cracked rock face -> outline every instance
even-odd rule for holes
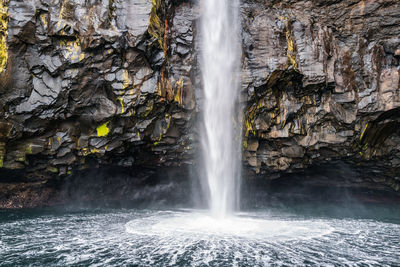
[[[303,169],[312,164],[325,163],[337,158],[365,166],[365,180],[379,166],[384,183],[395,190],[399,190],[400,150],[399,126],[400,118],[400,92],[399,88],[400,58],[397,51],[400,47],[399,33],[400,5],[397,1],[317,1],[282,1],[265,4],[266,8],[259,8],[260,1],[245,1],[242,8],[244,44],[243,89],[246,94],[247,105],[244,126],[245,130],[244,159],[250,168],[261,176],[277,177],[272,173],[289,172]]]
[[[198,116],[201,109],[202,90],[197,60],[200,47],[197,25],[200,11],[197,1],[139,0],[50,1],[44,0],[10,1],[0,0],[0,177],[17,177],[0,180],[0,187],[11,188],[0,195],[0,206],[13,207],[9,195],[25,197],[27,201],[19,201],[17,206],[29,206],[29,199],[34,199],[38,205],[51,199],[53,185],[83,170],[105,166],[125,168],[162,169],[195,164],[198,147]],[[390,190],[399,190],[400,156],[400,4],[395,0],[369,1],[272,1],[242,0],[241,4],[242,24],[242,100],[245,106],[243,122],[245,176],[257,176],[267,179],[279,177],[283,173],[302,170],[313,164],[325,163],[339,159],[359,165],[382,177],[378,181]],[[30,193],[24,195],[22,188],[28,188],[32,184]],[[35,198],[35,192],[47,192]],[[10,185],[24,183],[20,188]],[[365,179],[370,179],[366,170]]]

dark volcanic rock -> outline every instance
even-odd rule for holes
[[[65,1],[0,0],[0,164],[0,189],[0,207],[35,206],[49,200],[55,184],[71,178],[76,172],[101,166],[135,168],[149,166],[156,169],[194,164],[198,144],[196,119],[201,108],[201,85],[197,56],[200,47],[196,24],[200,9],[196,1],[142,0]],[[400,65],[400,4],[396,0],[368,1],[267,1],[243,0],[241,5],[243,46],[242,100],[246,106],[244,120],[244,159],[246,176],[257,175],[264,178],[276,178],[284,173],[300,171],[312,164],[323,164],[336,158],[365,168],[365,177],[378,174],[377,187],[398,191],[400,182]],[[16,194],[31,201],[15,200]],[[20,190],[28,193],[11,193]]]
[[[244,158],[250,168],[264,177],[277,177],[282,171],[289,172],[302,170],[311,164],[320,164],[339,158],[357,165],[365,166],[365,177],[379,172],[382,178],[380,182],[398,191],[400,179],[399,173],[400,141],[399,137],[400,101],[399,79],[400,63],[395,51],[400,47],[399,36],[400,28],[396,26],[400,21],[400,4],[396,1],[278,1],[267,4],[265,9],[260,9],[260,1],[246,1],[243,5],[244,67],[243,88],[248,97],[244,127],[245,129]],[[375,169],[368,167],[372,164],[381,168]]]

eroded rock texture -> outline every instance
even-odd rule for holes
[[[33,198],[38,205],[54,197],[54,185],[85,169],[109,166],[132,169],[133,176],[142,169],[161,169],[191,165],[195,162],[198,145],[197,118],[201,109],[201,84],[197,59],[200,47],[196,24],[200,11],[198,1],[140,0],[26,0],[0,0],[0,166],[0,187],[7,188],[0,196],[0,207],[29,206]],[[395,0],[365,1],[272,1],[242,0],[243,48],[242,99],[244,104],[243,141],[246,176],[258,175],[264,178],[275,178],[283,173],[301,170],[314,163],[325,163],[336,158],[364,166],[367,174],[364,178],[399,191],[400,180],[400,89],[400,4]]]
[[[47,1],[3,1],[8,7],[8,61],[6,70],[1,74],[0,160],[4,172],[1,176],[10,176],[6,170],[20,170],[20,178],[26,182],[47,182],[55,177],[66,177],[78,170],[107,165],[126,167],[135,166],[177,166],[192,161],[194,149],[192,150],[195,101],[194,84],[195,56],[193,52],[195,11],[191,3],[180,1],[139,0]]]
[[[302,169],[313,163],[322,163],[337,158],[365,165],[365,178],[384,183],[399,191],[400,143],[399,133],[400,113],[399,67],[400,59],[400,5],[398,1],[278,1],[265,3],[266,8],[260,8],[260,1],[248,1],[242,5],[245,18],[243,22],[244,50],[243,65],[244,73],[243,78],[245,90],[249,98],[246,110],[245,131],[245,161],[255,172],[265,175],[269,173]],[[379,171],[379,178],[369,175]]]

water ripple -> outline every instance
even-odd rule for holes
[[[371,220],[351,219],[338,219],[302,218],[294,216],[274,215],[264,213],[240,214],[236,217],[217,220],[203,213],[183,211],[166,212],[162,211],[134,211],[127,210],[94,214],[90,213],[39,216],[34,218],[26,218],[13,221],[0,222],[0,266],[76,265],[111,266],[129,265],[154,266],[176,265],[181,266],[213,266],[220,265],[239,266],[294,265],[300,266],[313,265],[335,266],[339,263],[343,265],[363,265],[396,266],[400,261],[400,225]]]

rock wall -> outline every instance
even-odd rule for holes
[[[192,133],[188,131],[193,125],[195,102],[193,79],[196,65],[193,52],[193,13],[190,9],[190,4],[142,0],[120,1],[32,1],[9,1],[8,6],[8,65],[1,77],[1,104],[2,116],[1,123],[3,167],[7,169],[25,169],[33,179],[53,173],[68,175],[75,167],[83,168],[91,158],[98,164],[118,164],[129,167],[134,164],[167,165],[178,165],[191,160]]]
[[[198,147],[197,128],[202,95],[197,57],[200,47],[196,24],[201,9],[198,1],[142,0],[24,0],[0,0],[0,167],[0,187],[7,188],[23,183],[24,187],[46,185],[51,188],[54,181],[62,181],[83,170],[105,166],[125,168],[142,168],[161,169],[195,164]],[[243,0],[241,5],[243,46],[242,101],[245,107],[243,122],[245,176],[275,178],[286,172],[299,171],[312,164],[324,163],[339,159],[366,167],[365,177],[396,190],[400,188],[400,88],[400,4],[397,0],[363,1],[297,1],[293,0],[275,1]],[[0,199],[8,200],[15,190],[6,189]]]
[[[400,60],[400,3],[396,1],[281,1],[269,2],[264,9],[259,9],[260,1],[247,1],[243,6],[244,85],[248,103],[246,110],[245,129],[245,158],[248,164],[254,171],[263,175],[273,172],[293,171],[302,169],[313,163],[325,163],[338,158],[366,166],[364,178],[368,179],[378,171],[380,177],[371,178],[399,190],[400,152],[399,124],[400,120],[400,92],[399,88]]]

